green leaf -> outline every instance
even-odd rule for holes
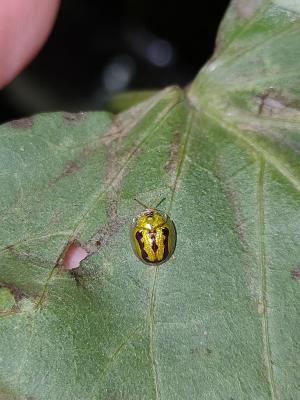
[[[0,397],[11,399],[127,399],[296,400],[300,398],[300,315],[299,311],[300,241],[300,119],[299,66],[300,5],[294,0],[235,1],[231,4],[220,29],[216,53],[199,74],[186,94],[176,87],[169,88],[115,117],[107,113],[45,114],[0,126],[0,249]],[[166,200],[161,207],[170,212],[177,229],[177,246],[174,256],[166,263],[156,268],[145,265],[136,258],[130,248],[129,229],[131,221],[141,210],[134,197],[152,207],[165,196]],[[61,267],[71,246],[82,246],[89,254],[78,269],[69,271]]]
[[[157,93],[157,90],[138,90],[135,91],[122,92],[113,96],[107,103],[105,106],[105,110],[115,113],[119,113],[149,98]]]

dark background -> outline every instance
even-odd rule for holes
[[[72,111],[100,109],[113,94],[123,90],[160,88],[175,83],[185,85],[191,81],[213,52],[215,37],[220,22],[230,0],[218,0],[207,2],[171,2],[164,0],[159,1],[127,0],[113,2],[85,0],[63,0],[56,24],[48,41],[38,56],[31,64],[16,80],[0,93],[0,122],[44,111],[64,110]]]

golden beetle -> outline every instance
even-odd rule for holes
[[[156,209],[164,199],[154,208],[149,208],[137,200],[134,199],[146,209],[133,220],[133,222],[130,233],[132,247],[135,254],[141,261],[147,264],[158,265],[163,263],[169,259],[174,252],[176,245],[176,229],[174,224],[168,215],[160,212]]]

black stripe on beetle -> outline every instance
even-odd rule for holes
[[[169,229],[165,227],[165,228],[162,229],[162,230],[164,237],[165,237],[163,242],[164,248],[163,260],[164,260],[168,257],[169,253],[168,248],[169,230]]]
[[[135,237],[136,235],[136,238],[138,242],[141,252],[142,257],[145,261],[149,262],[148,255],[144,248],[144,244],[142,240],[143,236],[141,232],[137,231]]]
[[[156,232],[149,232],[148,234],[151,240],[151,246],[154,253],[156,253],[158,249],[158,247],[156,241]]]

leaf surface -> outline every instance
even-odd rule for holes
[[[59,113],[38,115],[30,119],[11,122],[0,127],[0,249],[0,391],[6,399],[204,399],[295,400],[300,397],[299,339],[300,188],[299,75],[299,5],[293,0],[261,1],[233,1],[219,31],[216,53],[199,74],[187,93],[176,87],[169,88],[115,117],[103,112],[72,114]],[[145,265],[136,258],[130,248],[129,231],[131,221],[141,210],[134,197],[152,207],[163,197],[167,199],[160,207],[170,213],[177,227],[177,246],[174,256],[166,263],[156,268]],[[90,253],[79,268],[70,272],[62,268],[64,257],[73,242]]]

